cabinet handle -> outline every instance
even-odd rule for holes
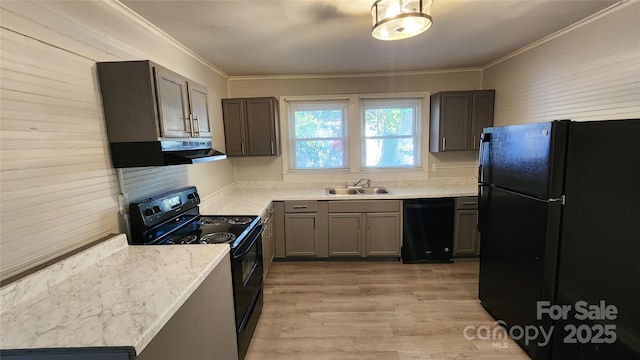
[[[305,205],[296,205],[291,208],[295,209],[305,209],[308,207]]]
[[[244,142],[241,142],[241,149],[242,155],[245,155],[245,149]]]
[[[476,149],[478,148],[477,145],[477,136],[474,135],[473,138],[473,144],[472,149]]]
[[[443,141],[441,142],[443,142],[442,149],[444,151],[446,151],[446,137],[443,137]]]
[[[270,144],[271,148],[271,154],[273,155],[275,154],[274,149],[274,143],[272,140]]]
[[[195,137],[193,122],[193,119],[192,114],[189,114],[189,122],[191,137]]]
[[[461,204],[466,205],[477,205],[477,202],[475,201],[471,201],[469,202],[464,202]]]
[[[194,116],[193,119],[193,127],[195,128],[197,124],[197,131],[195,131],[195,132],[199,138],[200,135],[199,122],[198,116]]]

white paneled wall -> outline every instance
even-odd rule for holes
[[[146,23],[116,1],[2,1],[0,5],[0,166],[0,278],[4,280],[20,272],[119,231],[118,222],[118,176],[110,161],[96,67],[98,61],[149,59],[208,86],[213,119],[214,143],[220,149],[224,148],[223,128],[219,103],[221,97],[227,97],[227,77]],[[131,200],[180,186],[197,185],[203,197],[235,181],[231,161],[221,161],[213,163],[157,168],[124,169],[125,191]]]
[[[640,2],[633,1],[594,17],[509,58],[497,62],[483,71],[483,88],[496,88],[495,125],[501,125],[547,121],[558,119],[569,119],[579,121],[640,118],[640,20]]]

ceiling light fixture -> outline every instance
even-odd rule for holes
[[[431,0],[376,0],[372,6],[371,13],[373,20],[372,34],[374,38],[382,40],[397,40],[404,39],[415,36],[422,33],[431,27],[432,23],[432,18],[430,14],[430,10]]]

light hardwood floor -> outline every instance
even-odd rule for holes
[[[478,260],[460,260],[450,264],[403,264],[391,261],[372,261],[274,262],[264,283],[264,308],[245,360],[341,360],[364,359],[368,360],[447,359],[530,359],[512,340],[467,340],[464,335],[465,326],[493,326],[494,321],[481,306],[477,297],[478,279]],[[470,335],[477,335],[476,331],[466,331]]]

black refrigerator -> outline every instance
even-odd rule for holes
[[[489,128],[483,132],[479,158],[479,227],[481,234],[479,297],[482,305],[510,334],[532,359],[640,359],[640,119],[584,122],[560,121]],[[533,326],[551,334],[547,342],[542,334],[534,337]],[[528,331],[531,336],[521,335],[520,330]]]

